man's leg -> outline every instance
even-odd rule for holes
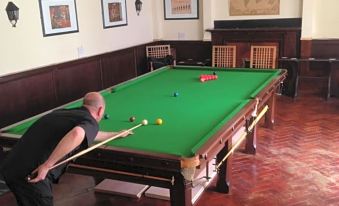
[[[45,180],[34,184],[26,182],[25,180],[19,181],[18,180],[6,182],[8,186],[15,196],[18,204],[20,206],[52,206],[53,204],[53,200],[51,184],[49,180],[45,178]]]

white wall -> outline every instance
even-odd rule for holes
[[[267,15],[245,16],[229,16],[229,0],[199,0],[199,9],[200,11],[198,20],[164,20],[164,6],[163,0],[153,0],[153,5],[154,19],[153,24],[155,29],[154,34],[155,39],[174,40],[204,40],[208,41],[212,39],[209,32],[205,32],[206,29],[210,29],[214,27],[214,20],[224,20],[247,19],[259,19],[282,18],[300,18],[302,11],[302,0],[280,0],[280,15]]]
[[[302,30],[301,39],[304,40],[308,40],[312,39],[314,33],[315,25],[315,11],[316,7],[315,2],[317,0],[304,0],[303,6],[302,19]]]
[[[199,19],[187,20],[164,20],[164,0],[153,0],[153,5],[154,19],[153,23],[155,30],[155,39],[164,40],[202,40],[203,34],[203,6],[202,4],[203,0],[199,0]]]
[[[313,35],[312,37],[315,39],[339,38],[339,14],[338,10],[339,6],[339,1],[337,0],[315,0],[315,11]]]
[[[323,39],[339,38],[339,27],[336,25],[339,25],[339,14],[338,10],[339,6],[339,0],[303,0],[303,4],[302,27],[302,40]]]
[[[209,9],[204,10],[204,20],[203,24],[204,26],[204,30],[213,28],[214,26],[213,24],[214,20],[231,20],[252,19],[261,19],[284,18],[300,18],[302,15],[302,0],[280,0],[280,15],[264,15],[242,16],[229,16],[229,0],[209,0],[204,2],[204,6],[208,7]],[[210,40],[211,37],[209,32],[205,32],[204,36],[204,40]],[[212,17],[212,21],[208,18]]]
[[[16,28],[12,28],[7,18],[5,10],[8,1],[0,1],[0,23],[0,44],[2,48],[0,52],[0,77],[7,74],[15,73],[48,65],[55,64],[79,58],[78,53],[78,48],[83,48],[84,57],[91,56],[157,40],[210,40],[210,33],[204,31],[213,27],[214,20],[255,19],[280,18],[293,18],[302,17],[303,22],[302,29],[302,39],[329,38],[339,38],[339,13],[337,9],[339,5],[339,0],[280,0],[280,15],[240,16],[229,16],[229,0],[199,0],[199,20],[164,20],[164,9],[163,0],[143,0],[143,7],[140,16],[136,15],[134,4],[135,0],[127,0],[128,26],[103,29],[101,9],[101,1],[85,0],[76,0],[79,28],[79,32],[68,34],[44,37],[42,32],[39,7],[39,1],[14,0],[14,2],[20,9],[20,18]]]
[[[101,6],[101,1],[85,0],[76,0],[79,28],[79,32],[75,33],[45,37],[43,37],[40,16],[39,1],[14,0],[14,2],[19,8],[20,16],[16,28],[12,28],[8,20],[6,12],[4,11],[8,1],[0,1],[0,18],[0,26],[1,30],[0,43],[1,47],[0,56],[0,76],[44,66],[72,60],[79,58],[78,53],[78,48],[82,47],[84,52],[84,56],[91,56],[153,41],[152,6],[152,2],[148,0],[143,0],[143,8],[139,16],[136,15],[134,0],[126,0],[128,17],[128,26],[116,27],[103,30]]]

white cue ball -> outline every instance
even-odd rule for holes
[[[143,120],[142,121],[142,125],[147,125],[148,123],[149,122],[145,119]]]

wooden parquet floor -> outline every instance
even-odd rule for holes
[[[232,189],[230,194],[222,194],[215,192],[213,183],[203,194],[195,206],[328,206],[339,206],[339,99],[333,98],[327,101],[320,97],[313,95],[299,97],[295,100],[285,96],[279,96],[277,100],[277,110],[275,131],[260,127],[258,130],[257,155],[244,154],[240,152],[235,152],[232,168]],[[69,206],[73,205],[90,206],[118,205],[135,206],[168,206],[169,202],[143,197],[139,200],[94,193],[93,188],[96,182],[90,177],[67,174],[62,179],[61,184],[54,186],[55,206]],[[0,198],[0,205],[12,206],[16,203],[10,192]]]

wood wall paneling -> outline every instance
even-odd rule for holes
[[[206,30],[212,33],[212,45],[237,45],[237,62],[236,66],[240,67],[243,66],[243,59],[249,59],[250,49],[251,45],[273,45],[278,47],[278,58],[283,57],[299,57],[300,51],[301,22],[301,18],[289,18],[285,19],[269,19],[247,20],[228,20],[214,21],[214,29]]]
[[[88,58],[76,61],[66,63],[59,65],[55,71],[56,90],[59,101],[59,103],[63,104],[74,100],[80,98],[89,91],[98,91],[102,89],[102,85],[100,65],[97,56],[92,58]]]
[[[312,40],[301,40],[301,41],[300,45],[301,43],[300,56],[302,58],[308,58],[312,56]]]
[[[212,34],[212,45],[237,45],[237,54],[239,54],[237,57],[237,66],[243,66],[238,63],[245,58],[249,58],[249,49],[251,45],[260,44],[264,45],[264,44],[268,45],[269,44],[278,46],[278,58],[283,56],[288,57],[299,57],[300,49],[300,29],[269,29],[264,29],[217,29],[209,30]]]
[[[236,66],[239,67],[249,67],[249,62],[250,56],[251,46],[255,45],[256,46],[275,46],[278,48],[281,48],[279,43],[277,42],[261,42],[263,41],[247,43],[243,42],[230,42],[232,41],[225,43],[222,45],[227,45],[236,46]],[[277,48],[276,54],[277,58],[278,57],[280,53],[278,49]]]
[[[122,82],[130,79],[136,77],[136,66],[135,61],[134,50],[135,49],[131,48],[130,49],[126,49],[104,55],[101,57],[101,61],[103,80],[103,84],[104,88],[107,88]]]
[[[329,39],[319,40],[315,39],[311,41],[312,45],[311,46],[311,56],[317,58],[339,58],[339,39]]]
[[[339,64],[337,63],[333,65],[334,69],[332,76],[331,83],[332,84],[331,87],[331,94],[334,96],[339,97]]]
[[[134,53],[135,57],[136,71],[138,76],[144,74],[148,72],[147,60],[146,55],[146,45],[141,45],[136,47],[135,46]]]
[[[2,101],[0,101],[0,112],[1,116],[0,121],[0,127],[2,127],[32,116],[47,110],[54,108],[57,104],[57,100],[55,91],[54,86],[54,81],[53,70],[50,68],[45,68],[44,70],[40,69],[33,71],[26,72],[26,75],[18,74],[8,76],[6,80],[0,82],[0,96],[2,97]]]
[[[195,41],[157,41],[132,47],[95,56],[54,65],[23,72],[16,74],[4,76],[0,78],[0,96],[5,97],[5,101],[1,101],[0,106],[0,128],[51,109],[71,101],[81,98],[87,92],[101,90],[148,72],[147,66],[146,51],[145,49],[147,45],[165,44],[169,44],[176,49],[177,59],[192,59],[200,61],[211,58],[211,42]]]
[[[148,72],[145,48],[146,45],[161,44],[170,44],[172,48],[175,48],[177,60],[193,59],[199,61],[211,58],[211,42],[195,41],[159,41],[133,47],[88,58],[46,67],[6,76],[0,79],[0,95],[7,98],[0,103],[0,110],[1,116],[0,123],[0,127],[13,123],[76,99],[81,98],[87,91],[95,91],[103,89]],[[301,57],[328,58],[339,58],[339,40],[303,40],[301,43]],[[233,44],[238,45],[237,56],[249,56],[249,49],[251,44],[250,39],[255,38],[256,35],[244,32],[246,37],[240,37],[240,41],[231,40],[241,35],[238,30],[237,32],[227,32],[226,36],[217,36],[213,38],[213,42],[222,42],[222,44]],[[298,38],[299,33],[285,33],[283,40],[276,38],[280,35],[266,33],[264,36],[276,40],[268,44],[279,44],[280,52],[280,56],[293,53],[299,56],[298,50],[298,46],[292,47],[293,44],[298,45]],[[331,95],[339,96],[339,65],[334,64]],[[310,72],[318,72],[322,65],[313,65]],[[266,44],[261,40],[256,40],[255,44]],[[313,81],[312,86],[324,83],[322,82],[314,83]],[[242,64],[242,61],[238,59],[238,64]],[[325,85],[318,85],[320,89]],[[249,41],[244,43],[242,40]]]
[[[162,41],[162,44],[170,44],[171,48],[174,48],[176,52],[176,58],[178,61],[183,60],[192,59],[198,61],[204,61],[207,59],[211,59],[212,53],[211,42],[209,41]]]
[[[339,39],[314,39],[311,41],[311,45],[310,52],[311,56],[315,58],[334,58],[339,59]],[[332,68],[333,68],[332,72],[331,87],[331,95],[334,96],[339,97],[339,63],[333,63]]]
[[[315,58],[334,58],[339,59],[339,39],[315,39],[311,40],[301,40],[301,57],[306,58],[312,57]],[[331,95],[338,97],[339,95],[339,63],[333,63],[332,68],[333,68],[332,72],[331,87]],[[304,66],[300,71],[307,75],[311,74],[318,76],[324,75],[323,67],[327,65],[321,64],[316,65],[309,65],[310,70],[306,70]],[[316,81],[312,81],[308,86],[316,89],[319,88],[327,88],[326,82]]]
[[[282,56],[280,56],[281,57],[283,56],[288,57],[293,57],[297,58],[300,57],[300,53],[301,47],[300,42],[301,34],[301,30],[298,30],[294,31],[290,31],[283,34],[283,40],[280,45],[281,45],[280,52]]]
[[[214,21],[214,27],[215,29],[222,28],[220,29],[229,28],[233,29],[252,28],[256,28],[254,29],[261,28],[293,28],[298,27],[300,28],[302,24],[302,19],[300,18],[283,18],[279,19],[273,18],[275,19],[259,19],[239,20],[218,20]]]
[[[0,78],[0,96],[6,100],[0,102],[0,127],[2,127],[64,104],[82,97],[87,91],[97,91],[106,88],[148,72],[145,48],[147,45],[164,44],[170,44],[172,48],[175,48],[177,60],[193,59],[197,61],[203,61],[211,58],[211,50],[212,44],[236,44],[238,47],[237,56],[249,56],[249,47],[253,43],[265,44],[263,39],[258,39],[259,33],[253,30],[245,31],[238,30],[232,32],[223,30],[218,32],[212,31],[212,42],[198,41],[158,41],[140,45],[96,56],[32,70],[16,74],[4,76]],[[263,31],[263,37],[270,39],[268,43],[273,44],[279,44],[279,56],[298,57],[300,53],[298,37],[300,36],[300,30],[297,29],[285,31],[279,30],[273,32]],[[328,40],[303,40],[301,43],[301,57],[330,58],[339,58],[339,40],[333,39]],[[339,96],[339,65],[334,64],[331,95]],[[313,65],[315,69],[321,69],[321,65]],[[236,62],[242,66],[242,60]],[[314,86],[319,83],[313,83]],[[322,88],[323,84],[318,86]]]

